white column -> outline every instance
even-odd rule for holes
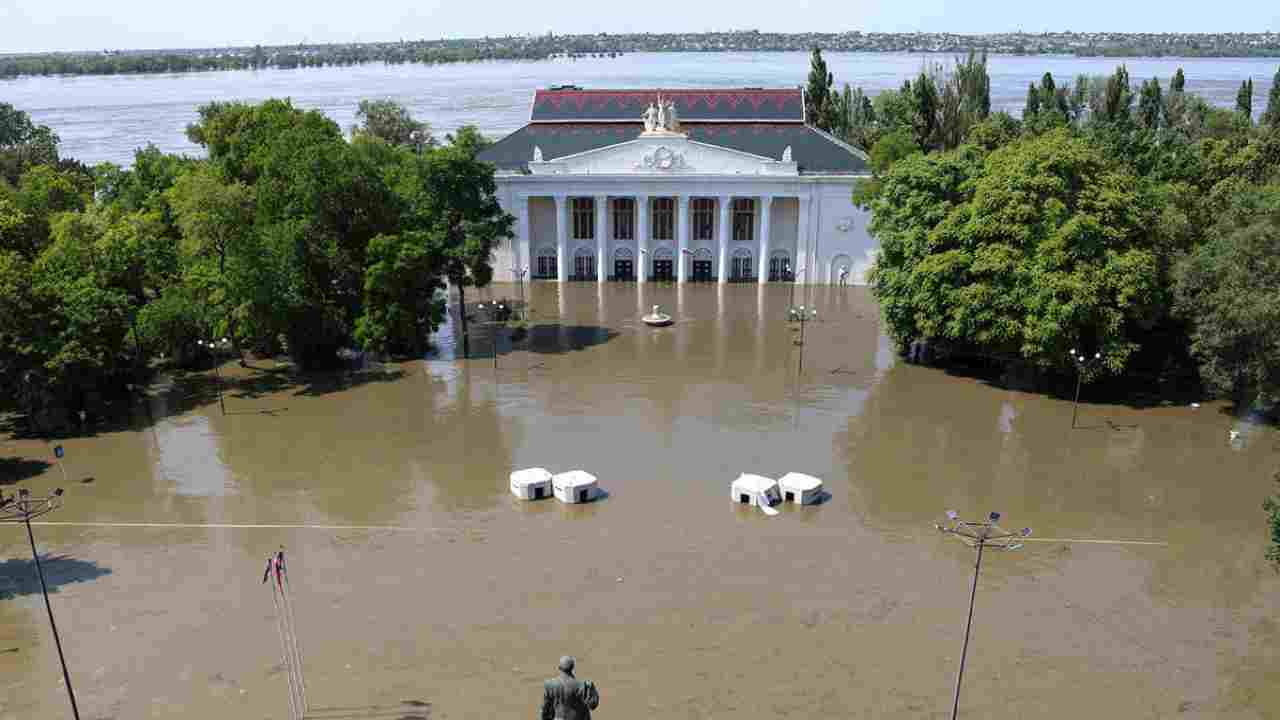
[[[567,252],[569,211],[569,204],[567,196],[558,193],[554,198],[556,203],[557,215],[557,282],[567,282]]]
[[[689,195],[679,195],[677,204],[678,220],[678,248],[676,253],[677,273],[677,283],[685,283],[687,278],[685,252],[688,248],[689,242]]]
[[[636,221],[634,230],[637,243],[636,266],[637,282],[642,284],[646,281],[650,263],[650,259],[648,255],[649,241],[649,197],[645,195],[635,195]]]
[[[810,201],[809,197],[802,195],[798,199],[797,242],[797,259],[795,269],[795,283],[801,285],[814,282],[813,278],[807,277],[816,270],[808,267],[809,255],[809,221]]]
[[[529,208],[529,197],[517,194],[516,199],[517,230],[518,236],[513,247],[513,253],[512,268],[513,280],[518,280],[522,269],[532,267],[531,254],[531,239],[528,206]]]
[[[721,196],[717,199],[719,204],[718,229],[719,248],[717,272],[718,283],[722,285],[728,282],[729,275],[728,249],[731,225],[731,217],[730,212],[732,201],[731,196]]]
[[[763,284],[768,283],[768,258],[770,250],[770,224],[771,206],[773,199],[773,195],[765,195],[760,197],[760,235],[758,265],[758,283]]]
[[[597,279],[599,283],[605,282],[607,274],[605,265],[608,245],[606,239],[612,234],[608,228],[608,195],[596,195],[594,199],[595,209],[595,231],[597,247]]]

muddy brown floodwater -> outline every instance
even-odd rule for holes
[[[931,527],[949,507],[976,519],[1000,509],[1013,527],[1032,526],[1041,542],[984,560],[960,714],[975,718],[1263,718],[1280,716],[1280,579],[1265,565],[1262,502],[1277,464],[1275,430],[1240,423],[1216,406],[1135,408],[1084,403],[1073,431],[1071,403],[895,361],[865,288],[800,291],[820,316],[806,327],[803,374],[786,311],[789,287],[582,285],[535,284],[531,304],[537,326],[527,342],[500,342],[497,372],[488,335],[479,329],[468,361],[453,357],[448,327],[436,357],[305,381],[264,360],[252,371],[226,366],[226,416],[219,412],[212,375],[155,387],[132,407],[133,423],[66,441],[67,505],[36,530],[55,592],[52,599],[84,718],[286,718],[288,705],[270,593],[260,582],[262,559],[281,544],[288,549],[308,690],[315,717],[531,718],[559,655],[571,653],[602,692],[600,719],[711,718],[946,717],[962,638],[973,554]],[[69,717],[55,651],[21,529],[0,527],[0,719]],[[727,485],[742,471],[777,477],[792,469],[825,479],[830,502],[768,516],[730,504]],[[519,504],[507,492],[509,471],[528,466],[594,472],[609,495],[590,505]],[[39,440],[7,440],[4,454],[37,461],[24,485],[41,494],[63,481]],[[677,319],[671,328],[649,329],[638,320],[656,303]],[[498,285],[468,298],[516,297],[516,289]],[[1077,543],[1115,539],[1168,545]]]

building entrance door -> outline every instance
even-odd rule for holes
[[[654,260],[654,266],[653,279],[656,281],[670,281],[674,279],[674,273],[673,260]]]
[[[633,260],[615,260],[614,280],[621,281],[627,281],[634,280],[633,269]]]
[[[590,255],[579,255],[574,258],[575,264],[573,280],[596,280],[595,256]]]
[[[751,280],[753,275],[752,270],[752,258],[749,256],[741,256],[732,258],[732,271],[731,280],[735,282],[747,282]]]
[[[712,262],[708,260],[694,260],[692,263],[692,280],[696,282],[709,282],[712,278]]]

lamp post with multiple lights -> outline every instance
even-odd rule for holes
[[[793,342],[800,347],[799,364],[799,372],[803,371],[803,354],[805,339],[805,326],[809,321],[816,320],[817,316],[817,311],[813,308],[805,305],[795,306],[788,307],[788,320],[794,323],[798,322],[800,327],[799,334],[799,338]]]
[[[219,402],[222,415],[226,415],[223,391],[223,379],[221,375],[216,348],[217,344],[215,340],[197,340],[197,345],[208,349],[213,360],[213,364],[217,381],[217,389]],[[221,342],[225,345],[229,340],[226,338],[222,338]]]
[[[977,584],[980,571],[984,548],[1009,551],[1018,549],[1022,547],[1020,540],[1030,536],[1032,532],[1030,528],[1024,528],[1017,532],[1009,532],[996,525],[1002,515],[998,512],[991,512],[987,521],[983,522],[962,521],[956,512],[948,510],[946,514],[951,525],[934,525],[941,532],[955,536],[966,544],[977,549],[975,568],[972,582],[968,613],[962,650],[956,681],[951,718],[955,720],[958,716],[958,706],[973,617]]]
[[[1072,429],[1076,429],[1078,406],[1083,377],[1089,366],[1101,360],[1101,354],[1097,353],[1091,358],[1086,357],[1083,353],[1078,354],[1074,348],[1070,350],[1070,357],[1077,370],[1077,385],[1073,404]]]
[[[31,524],[32,519],[45,515],[61,507],[63,488],[58,488],[44,498],[33,498],[25,488],[19,488],[16,495],[6,495],[0,490],[0,523],[24,523],[27,531],[34,561],[64,677],[75,720],[79,720],[78,709],[52,609],[43,572],[35,542]]]
[[[498,345],[499,327],[505,324],[510,317],[511,309],[508,304],[501,301],[492,301],[488,303],[479,303],[478,309],[488,314],[488,324],[492,331],[492,340],[494,359],[494,369],[498,370]]]

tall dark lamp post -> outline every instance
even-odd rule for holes
[[[934,524],[938,531],[955,536],[966,544],[977,549],[977,555],[971,590],[969,606],[961,657],[956,680],[951,718],[955,720],[958,716],[958,706],[972,623],[977,584],[980,571],[984,548],[1008,551],[1022,548],[1021,539],[1031,535],[1031,528],[1025,528],[1017,532],[1008,532],[996,524],[1001,516],[999,512],[991,512],[987,522],[972,522],[959,520],[958,514],[954,511],[947,511],[946,515],[951,524],[947,526]]]
[[[528,309],[525,302],[524,289],[524,279],[529,271],[528,266],[520,268],[515,268],[513,271],[517,279],[518,289],[519,304],[522,309],[523,319],[528,322]]]
[[[817,315],[816,309],[802,305],[798,306],[792,306],[788,308],[788,320],[794,323],[798,322],[800,326],[800,337],[794,343],[801,347],[799,361],[799,371],[802,372],[803,366],[803,350],[805,342],[805,326],[808,322],[816,319]]]
[[[797,282],[801,275],[806,271],[803,267],[794,273],[792,278],[789,281],[791,286],[790,289],[789,305],[794,307],[795,289]]]
[[[199,346],[208,348],[213,360],[213,364],[217,381],[217,390],[221,413],[225,417],[225,405],[223,393],[223,379],[220,372],[220,367],[218,361],[218,356],[216,350],[216,342],[213,340],[206,341],[202,340],[196,340]],[[223,344],[228,342],[227,337],[222,339]]]
[[[79,720],[78,708],[47,590],[47,586],[38,554],[31,525],[31,520],[47,514],[61,507],[62,488],[58,488],[45,498],[32,498],[26,489],[19,488],[16,496],[0,494],[0,523],[25,523],[43,596],[60,661],[63,674],[75,720]]]
[[[494,360],[494,369],[498,370],[498,328],[504,325],[509,318],[511,310],[508,304],[500,301],[494,301],[487,303],[480,303],[477,309],[487,313],[489,318],[488,323],[492,331]]]
[[[1101,357],[1100,353],[1096,353],[1091,359],[1082,354],[1078,354],[1074,348],[1070,350],[1070,357],[1077,370],[1077,385],[1073,404],[1072,429],[1076,428],[1077,415],[1078,411],[1078,404],[1084,375],[1091,365],[1099,361]]]

